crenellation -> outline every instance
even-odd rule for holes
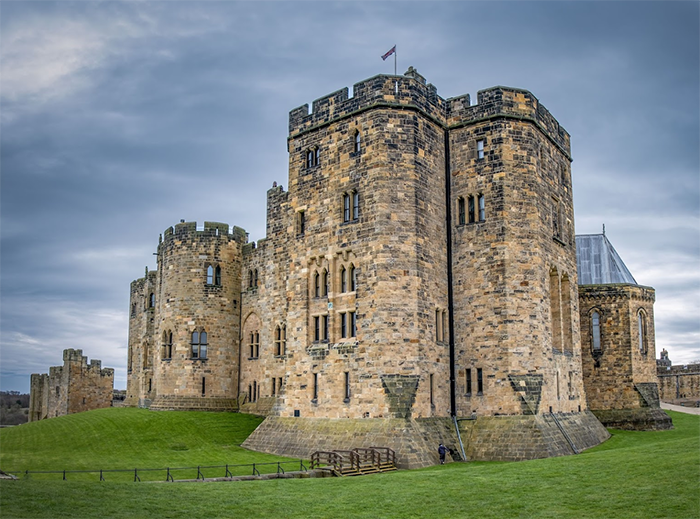
[[[585,310],[591,298],[585,288],[579,298],[569,136],[532,93],[500,86],[479,91],[476,106],[468,94],[446,100],[411,66],[404,76],[378,75],[354,84],[351,98],[346,87],[289,112],[288,190],[275,183],[267,192],[266,237],[250,243],[242,229],[208,221],[200,231],[195,223],[183,221],[165,231],[158,247],[158,270],[131,284],[129,347],[129,403],[157,409],[225,409],[267,414],[267,419],[244,446],[282,454],[331,448],[349,434],[339,430],[363,422],[358,444],[376,444],[379,438],[399,447],[402,466],[425,466],[437,457],[420,435],[428,430],[439,431],[455,417],[480,417],[461,428],[471,441],[468,452],[472,459],[523,459],[572,453],[561,427],[585,449],[601,442],[609,435],[590,411],[585,379],[589,376]],[[606,370],[604,401],[612,402],[617,391],[626,406],[654,400],[654,379],[646,364],[650,350],[631,359],[629,367],[612,363]],[[644,343],[653,346],[653,288],[638,287],[620,292],[648,317]],[[619,307],[609,323],[618,328],[620,340],[635,340],[634,325]],[[197,358],[195,338],[205,330],[208,335],[206,358]],[[599,292],[594,301],[620,301],[614,287]]]

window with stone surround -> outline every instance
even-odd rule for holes
[[[345,373],[344,371],[344,402],[349,402],[351,394],[350,393],[350,373],[346,371]]]
[[[484,140],[483,139],[479,140],[478,140],[476,144],[477,148],[477,159],[484,159]]]
[[[354,292],[356,291],[357,281],[357,270],[353,264],[350,264],[349,269],[350,291],[350,292]]]
[[[203,330],[193,331],[191,335],[191,359],[207,359],[207,350],[208,346],[207,341],[207,332]]]
[[[485,220],[485,202],[484,195],[480,193],[477,197],[478,209],[478,221],[480,222],[484,222]]]
[[[472,372],[471,368],[467,368],[465,371],[465,392],[466,396],[471,396],[472,392]]]
[[[641,354],[646,354],[648,350],[647,337],[647,323],[646,314],[643,309],[639,309],[637,313],[638,340],[638,347]]]
[[[149,308],[154,308],[155,306],[155,295],[154,293],[150,293],[149,300]]]
[[[343,203],[343,222],[345,223],[353,221],[357,221],[359,218],[359,194],[356,189],[349,192],[343,193],[342,197]]]
[[[591,347],[594,354],[602,351],[601,336],[601,324],[600,322],[601,316],[600,312],[596,308],[590,313],[591,327]]]
[[[435,321],[436,329],[435,336],[437,342],[442,342],[446,340],[447,334],[447,317],[446,310],[444,309],[437,308],[435,312]]]
[[[249,347],[250,359],[258,359],[259,357],[260,339],[260,335],[258,330],[250,331],[249,338]]]
[[[275,356],[281,356],[286,354],[286,325],[278,325],[275,330]]]
[[[476,219],[475,204],[475,200],[473,195],[469,195],[468,198],[468,221],[471,225],[471,223],[475,223]]]
[[[312,401],[317,401],[318,397],[318,373],[313,373],[312,376],[312,384],[313,392]]]
[[[206,283],[210,285],[214,283],[214,270],[213,268],[210,264],[207,268]]]
[[[483,373],[482,368],[477,368],[477,395],[483,395]]]
[[[329,289],[329,280],[328,271],[324,268],[321,274],[321,296],[325,297],[328,295]]]
[[[434,375],[430,373],[429,378],[429,398],[431,407],[434,407],[435,403],[434,402]]]
[[[341,265],[340,272],[340,292],[343,293],[347,292],[347,270],[345,266]]]
[[[321,334],[320,321],[320,316],[315,316],[313,317],[314,325],[314,341],[318,342],[319,341],[320,341]]]
[[[297,231],[297,235],[304,235],[306,227],[306,219],[304,210],[299,210],[301,211],[297,211],[296,223]]]
[[[320,148],[316,147],[312,147],[306,151],[306,158],[305,163],[307,168],[310,168],[316,166],[320,163]]]
[[[173,335],[171,330],[167,330],[163,332],[162,341],[162,354],[161,358],[164,360],[170,360],[172,357]]]
[[[217,265],[215,269],[214,281],[214,285],[221,286],[221,267]]]
[[[361,134],[357,129],[354,134],[354,151],[357,152],[361,151]]]
[[[458,225],[464,225],[466,222],[466,214],[465,201],[463,197],[458,197],[457,203],[458,207]]]

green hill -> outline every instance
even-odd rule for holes
[[[0,517],[5,518],[127,518],[160,517],[192,519],[218,517],[269,518],[341,517],[346,518],[444,518],[477,517],[481,519],[526,518],[549,519],[687,519],[700,517],[700,416],[671,413],[676,428],[670,431],[648,432],[612,431],[612,439],[579,455],[514,463],[492,462],[453,463],[422,469],[348,478],[296,479],[209,483],[121,482],[111,473],[102,483],[93,475],[71,474],[66,482],[58,475],[34,475],[14,481],[0,481]],[[257,463],[272,458],[237,447],[261,418],[235,414],[167,412],[158,413],[132,409],[109,409],[60,418],[0,431],[0,469],[94,467],[103,461],[113,467],[141,467],[177,464]]]
[[[0,469],[17,474],[32,471],[123,469],[132,471],[131,475],[123,475],[120,479],[133,478],[133,469],[210,466],[214,465],[258,463],[276,461],[282,458],[249,451],[239,446],[262,421],[261,417],[235,413],[179,412],[152,412],[144,409],[124,408],[108,408],[59,417],[0,430]],[[166,479],[163,471],[152,474],[142,472],[142,479]],[[181,479],[196,477],[196,470],[175,474]],[[86,479],[91,477],[71,475],[70,478]],[[212,475],[221,476],[224,470]]]

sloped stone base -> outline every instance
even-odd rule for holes
[[[365,448],[375,446],[388,447],[396,451],[398,468],[418,468],[439,463],[437,448],[440,442],[452,449],[457,457],[460,450],[459,441],[451,418],[409,419],[327,419],[276,417],[268,417],[248,438],[242,445],[247,448],[268,453],[308,459],[314,451],[344,450],[361,447]],[[468,460],[495,460],[514,461],[568,455],[596,446],[611,436],[591,412],[557,414],[556,419],[551,415],[480,417],[475,420],[459,419],[460,432]]]
[[[437,449],[440,442],[453,449],[459,449],[455,429],[451,418],[411,419],[332,419],[277,417],[270,416],[246,439],[242,446],[254,450],[274,454],[309,459],[314,451],[346,450],[355,448],[388,447],[396,451],[398,468],[418,468],[433,465],[439,462]]]
[[[570,413],[510,416],[491,416],[459,421],[461,436],[468,460],[483,460],[516,461],[568,455],[579,452],[599,444],[608,439],[610,435],[605,428],[590,411],[586,411],[579,413]]]
[[[168,395],[169,396],[157,396],[149,406],[149,410],[184,410],[207,411],[227,411],[229,412],[238,411],[238,403],[236,399],[217,398],[207,397],[184,397]]]
[[[608,427],[617,429],[646,431],[657,430],[666,430],[673,429],[673,424],[671,419],[662,409],[658,408],[645,407],[636,409],[604,410],[591,410],[602,424]]]

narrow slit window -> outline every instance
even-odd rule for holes
[[[359,194],[357,191],[353,191],[352,194],[352,220],[356,221],[357,220],[359,219]]]
[[[349,372],[344,372],[344,397],[345,401],[349,401],[350,399],[350,376]]]
[[[479,159],[483,159],[484,157],[484,140],[478,140],[477,143],[477,158]]]
[[[485,220],[485,204],[484,195],[479,193],[478,198],[478,218],[479,222],[484,222]]]
[[[348,292],[347,291],[347,269],[343,266],[341,266],[340,274],[341,292],[342,293]]]
[[[482,396],[483,392],[483,373],[482,368],[477,368],[477,394]]]
[[[361,135],[359,131],[356,131],[354,137],[354,151],[357,152],[361,151]]]
[[[222,267],[218,266],[215,268],[215,272],[214,283],[218,286],[222,285],[221,284],[221,268]]]
[[[467,368],[465,371],[465,376],[466,396],[471,396],[472,390],[472,373],[471,368]]]
[[[318,375],[317,373],[313,373],[313,399],[315,402],[318,398]]]
[[[344,313],[340,313],[341,323],[341,338],[346,338],[347,336],[347,314],[343,312]]]
[[[466,222],[466,218],[465,201],[463,197],[459,197],[458,200],[458,225],[464,225]]]
[[[209,284],[213,284],[214,278],[214,272],[213,268],[210,264],[207,268],[206,283]]]
[[[600,318],[600,314],[596,311],[594,311],[591,316],[592,332],[592,348],[594,352],[601,351],[601,337]]]
[[[468,198],[468,218],[469,223],[474,223],[475,221],[475,202],[474,197],[470,195]]]
[[[351,312],[349,313],[350,317],[350,321],[349,326],[350,328],[349,333],[350,337],[356,337],[356,312]]]
[[[350,212],[351,210],[351,202],[350,195],[346,193],[343,196],[343,222],[349,222],[351,218]]]

